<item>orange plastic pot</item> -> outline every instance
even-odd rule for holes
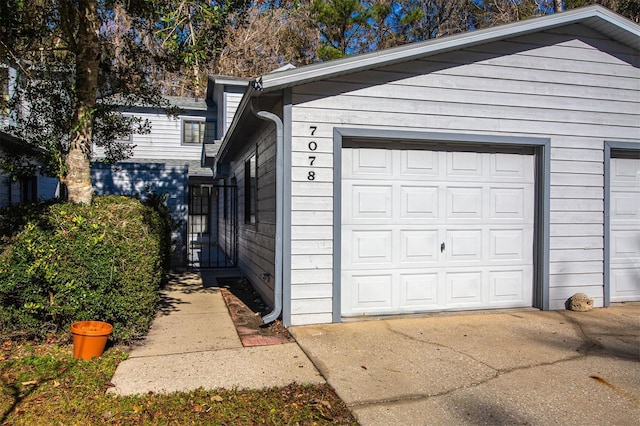
[[[95,357],[100,357],[103,353],[109,336],[112,332],[113,328],[109,323],[98,321],[81,321],[71,324],[71,330],[73,337],[74,353],[74,357],[78,359],[90,360]]]

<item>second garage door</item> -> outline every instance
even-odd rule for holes
[[[613,302],[640,301],[640,158],[611,158],[610,203],[610,239],[611,243],[610,256],[610,300]]]
[[[461,150],[439,145],[424,149],[389,144],[386,148],[353,147],[342,149],[342,175],[341,304],[342,316],[531,306],[533,289],[534,154],[525,150]]]

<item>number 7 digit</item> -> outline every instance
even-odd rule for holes
[[[317,129],[317,126],[310,126],[311,132],[312,137],[315,133]]]

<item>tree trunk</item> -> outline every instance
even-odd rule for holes
[[[564,8],[563,7],[563,0],[554,0],[554,12],[557,13],[563,12]]]
[[[75,40],[76,64],[75,76],[76,82],[76,108],[69,152],[66,157],[66,171],[65,182],[68,192],[68,198],[70,202],[90,204],[92,198],[93,190],[91,182],[90,165],[92,146],[92,124],[95,105],[98,80],[99,54],[100,50],[99,39],[100,20],[95,0],[79,0],[78,5],[78,30]]]

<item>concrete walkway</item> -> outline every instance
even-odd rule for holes
[[[113,386],[109,391],[121,395],[194,390],[201,387],[209,389],[220,388],[261,388],[286,385],[293,382],[304,383],[326,383],[296,343],[265,346],[243,347],[215,279],[215,272],[203,274],[185,274],[176,276],[161,293],[161,308],[146,339],[139,345],[133,347],[128,358],[119,365],[112,379]]]
[[[388,318],[328,325],[294,327],[290,329],[297,342],[266,346],[243,347],[213,275],[178,276],[162,293],[162,308],[143,344],[132,349],[130,357],[118,366],[111,391],[120,394],[184,391],[200,388],[260,388],[286,385],[290,383],[329,383],[355,414],[362,425],[467,425],[490,424],[565,425],[640,425],[640,303],[622,304],[585,313],[526,310],[425,315],[420,317]]]
[[[640,304],[634,303],[583,313],[530,311],[494,312],[376,320],[317,326],[293,327],[292,334],[330,384],[353,411],[362,425],[476,425],[480,424],[573,425],[640,425]]]

